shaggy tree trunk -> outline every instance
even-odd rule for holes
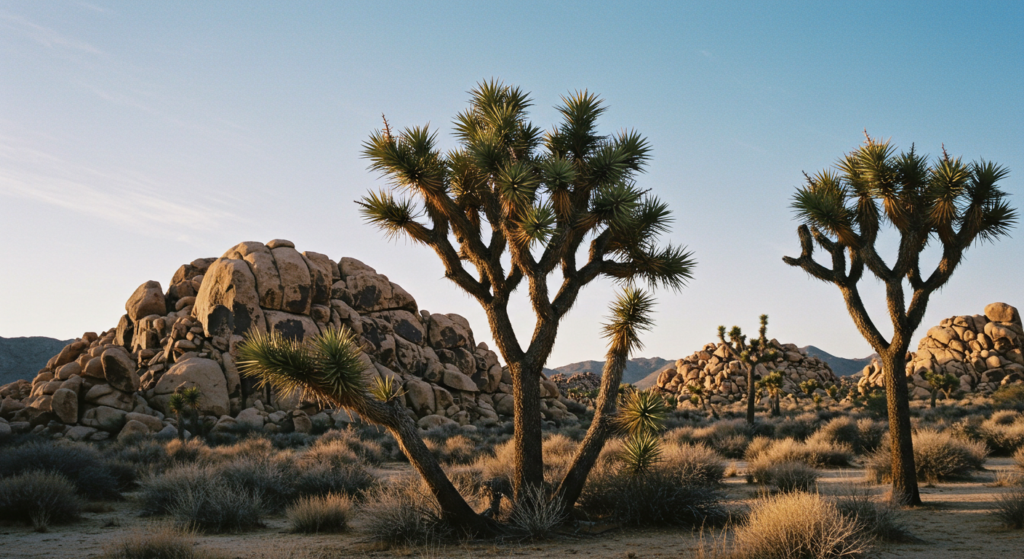
[[[543,468],[540,395],[540,367],[527,362],[517,364],[509,364],[509,370],[513,380],[514,414],[513,423],[514,427],[513,444],[515,460],[512,483],[517,502],[528,487],[540,487],[543,483]]]
[[[909,407],[909,394],[905,366],[906,347],[891,346],[885,351],[880,351],[885,385],[890,434],[891,464],[893,483],[893,500],[898,503],[908,505],[917,505],[921,504],[916,475]]]
[[[185,441],[185,428],[182,415],[179,411],[175,411],[176,420],[177,436],[180,441],[183,442]]]
[[[747,403],[746,420],[749,425],[753,425],[755,421],[755,389],[754,385],[755,365],[752,363],[747,363]]]
[[[433,496],[438,502],[443,520],[456,529],[471,535],[481,535],[497,533],[499,529],[497,524],[476,513],[468,504],[449,479],[435,456],[424,443],[415,424],[401,407],[365,398],[345,407],[350,407],[369,421],[383,426],[394,436],[403,452],[428,486]]]
[[[555,493],[556,498],[560,498],[565,516],[570,513],[581,494],[587,479],[613,429],[613,424],[617,406],[618,390],[627,361],[628,355],[624,352],[609,352],[601,379],[601,385],[592,422],[567,472]]]

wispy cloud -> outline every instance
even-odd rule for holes
[[[53,29],[39,25],[21,16],[7,13],[0,13],[0,23],[7,28],[19,31],[37,43],[48,48],[60,48],[95,54],[103,54],[101,50],[86,42],[65,35]]]
[[[19,145],[8,138],[0,137],[0,195],[32,200],[95,218],[149,236],[186,240],[195,234],[229,230],[247,221],[224,207],[213,197],[187,199],[188,193],[123,169],[103,170],[68,162],[55,155]]]

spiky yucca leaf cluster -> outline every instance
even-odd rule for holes
[[[611,307],[611,315],[609,321],[603,326],[603,336],[611,341],[611,351],[622,351],[628,354],[644,348],[640,338],[641,333],[649,330],[654,324],[652,315],[655,302],[652,296],[643,290],[630,286],[625,288]]]
[[[623,457],[627,470],[636,475],[641,475],[650,471],[653,466],[661,460],[662,451],[660,437],[655,433],[648,431],[643,431],[628,438],[623,447]]]
[[[660,393],[648,390],[627,392],[624,403],[618,419],[619,425],[623,431],[633,436],[643,433],[659,432],[669,412],[669,408]]]
[[[258,388],[268,385],[285,396],[303,388],[305,396],[329,405],[344,405],[365,395],[367,388],[362,376],[365,366],[360,357],[360,350],[354,333],[346,328],[327,327],[321,334],[299,341],[285,338],[278,332],[266,332],[250,331],[238,348],[240,374],[258,379]]]
[[[387,376],[389,377],[374,377],[370,385],[369,390],[370,394],[382,402],[389,403],[404,395],[401,385],[396,381],[395,377]]]

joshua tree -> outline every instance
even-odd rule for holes
[[[784,384],[784,377],[782,371],[773,371],[760,380],[757,384],[769,394],[770,410],[771,416],[780,416],[780,402],[783,384]]]
[[[838,401],[838,398],[840,390],[838,385],[834,384],[830,384],[827,388],[826,391],[830,397],[835,401]]]
[[[785,257],[783,261],[839,288],[855,326],[880,356],[886,389],[890,434],[894,498],[909,504],[920,504],[914,462],[905,363],[911,337],[923,318],[931,294],[945,285],[971,246],[981,241],[993,241],[1008,234],[1017,217],[997,183],[1007,175],[1007,169],[985,160],[968,163],[945,152],[935,162],[913,149],[900,153],[889,143],[867,137],[864,145],[844,156],[833,169],[806,176],[806,185],[798,190],[791,205],[802,222],[798,230],[802,254],[797,258]],[[858,287],[866,269],[884,285],[893,334],[887,341],[866,311]],[[876,246],[879,235],[888,224],[899,239],[896,260],[891,266],[883,260]],[[920,255],[930,243],[942,253],[938,264],[930,273],[921,269]],[[825,251],[828,265],[819,264],[813,256],[816,245]],[[908,305],[905,297],[908,287],[911,297]]]
[[[944,394],[946,398],[950,398],[952,394],[959,386],[959,378],[954,375],[947,373],[941,373],[929,370],[923,374],[923,378],[928,382],[931,387],[930,407],[935,409],[937,396],[940,391]]]
[[[366,220],[382,229],[387,237],[404,236],[433,250],[444,265],[446,277],[476,300],[485,312],[492,335],[512,377],[514,405],[514,452],[513,483],[517,497],[527,487],[543,484],[541,444],[540,383],[542,369],[554,345],[559,324],[574,304],[581,289],[601,276],[628,283],[639,282],[679,289],[691,276],[695,261],[683,247],[657,245],[657,238],[668,230],[671,219],[668,206],[634,183],[648,162],[651,147],[638,132],[624,131],[612,136],[600,135],[595,124],[605,109],[598,97],[585,91],[563,98],[562,122],[545,134],[526,118],[531,102],[525,91],[491,80],[472,89],[469,108],[454,118],[457,147],[445,153],[437,148],[436,134],[423,126],[394,132],[387,122],[364,143],[364,156],[390,183],[388,190],[371,193],[357,201]],[[523,286],[537,320],[527,345],[523,345],[514,330],[508,311],[513,292]],[[552,294],[548,281],[556,271],[560,284]]]
[[[180,390],[180,394],[182,402],[189,412],[192,425],[194,431],[194,435],[204,436],[204,427],[199,410],[199,403],[201,399],[201,392],[197,385]]]
[[[771,347],[766,337],[768,314],[762,314],[759,318],[760,322],[759,337],[746,342],[746,337],[738,326],[733,326],[728,335],[730,340],[726,341],[726,330],[724,325],[718,327],[718,337],[732,357],[742,362],[747,372],[747,406],[746,419],[747,423],[753,425],[755,418],[755,369],[759,364],[772,363],[778,358],[778,352]]]
[[[357,413],[368,422],[383,426],[395,437],[407,458],[426,482],[442,511],[442,519],[455,528],[471,534],[491,534],[500,529],[493,521],[475,513],[452,484],[439,463],[420,437],[418,428],[400,401],[401,390],[395,380],[375,378],[368,386],[363,377],[364,364],[360,359],[360,349],[352,331],[329,328],[318,336],[299,341],[286,339],[277,332],[268,333],[250,332],[238,349],[240,374],[258,379],[257,387],[270,384],[277,392],[286,396],[301,388],[306,395],[329,407],[343,407]],[[611,339],[594,417],[574,460],[555,495],[567,512],[573,507],[608,435],[613,430],[618,387],[631,351],[641,347],[638,336],[651,325],[650,314],[653,300],[638,289],[627,289],[614,305],[612,319],[605,327],[605,335]]]
[[[187,410],[187,406],[181,393],[172,393],[169,398],[167,405],[169,410],[175,414],[177,430],[177,435],[180,441],[185,442],[185,430],[183,413]]]
[[[809,379],[798,384],[800,389],[807,397],[812,397],[815,391],[820,388],[820,383],[815,379]]]

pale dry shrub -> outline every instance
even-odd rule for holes
[[[447,464],[469,464],[476,460],[480,453],[475,442],[461,433],[444,439],[434,439],[428,438],[424,441],[426,445],[441,462]]]
[[[725,464],[722,456],[701,442],[697,444],[664,445],[661,459],[663,468],[675,475],[680,476],[686,483],[696,485],[715,485],[721,482],[725,472]]]
[[[381,544],[392,547],[427,544],[445,539],[449,536],[450,530],[442,520],[439,505],[421,480],[410,479],[390,484],[381,484],[367,494],[366,500],[360,510],[360,515],[365,521],[364,528],[371,539]]]
[[[771,462],[761,457],[752,462],[748,466],[748,473],[755,482],[762,485],[775,486],[780,492],[809,491],[815,486],[818,476],[817,470],[802,462],[793,461],[778,463]]]
[[[757,439],[751,445],[747,453],[748,461],[761,463],[762,465],[779,464],[787,462],[802,462],[812,467],[837,467],[848,466],[853,457],[852,450],[847,445],[823,440],[811,440],[804,442],[797,441],[791,438],[786,438],[765,443]]]
[[[1017,529],[1024,528],[1024,489],[1015,489],[996,497],[996,508],[994,513],[1006,526]]]
[[[36,471],[58,473],[74,486],[78,493],[89,499],[119,499],[121,483],[109,463],[103,459],[97,449],[86,443],[63,441],[46,441],[6,447],[0,453],[0,478]]]
[[[389,459],[391,452],[385,449],[385,445],[392,446],[398,456],[404,457],[393,437],[385,431],[382,433],[369,429],[360,430],[354,427],[350,426],[344,429],[330,430],[318,439],[318,444],[325,444],[339,442],[345,445],[363,461],[373,465],[378,465]]]
[[[166,526],[144,531],[136,531],[128,534],[106,549],[103,559],[213,559],[213,555],[195,549],[196,543],[195,532],[172,526]]]
[[[809,438],[809,441],[831,443],[837,443],[845,445],[855,452],[861,452],[863,449],[861,438],[861,431],[856,420],[848,416],[840,416],[834,418],[824,425]]]
[[[757,436],[752,439],[745,452],[744,457],[747,461],[751,461],[755,459],[760,455],[767,451],[769,447],[773,444],[773,440],[771,438],[764,436]]]
[[[168,461],[172,464],[177,465],[185,464],[210,463],[214,461],[213,452],[202,440],[193,438],[183,442],[178,439],[172,439],[166,445],[166,453]]]
[[[897,507],[890,502],[880,502],[874,499],[869,491],[862,488],[854,488],[843,495],[835,498],[835,504],[841,514],[855,521],[859,528],[866,534],[873,538],[885,541],[896,542],[905,542],[914,540]]]
[[[225,484],[238,491],[256,496],[261,502],[262,508],[267,512],[279,512],[296,496],[293,484],[295,477],[288,455],[274,454],[260,456],[246,453],[238,455],[239,457],[218,467],[218,477],[221,484]]]
[[[216,471],[212,466],[189,463],[171,469],[160,475],[154,475],[143,482],[137,501],[141,507],[143,516],[159,515],[168,513],[175,502],[180,491],[187,487],[207,487],[213,485]]]
[[[359,458],[344,440],[322,438],[307,450],[299,454],[296,459],[297,465],[301,467],[307,467],[319,465],[330,467],[340,467],[359,462]]]
[[[476,466],[481,472],[484,479],[500,479],[511,483],[515,454],[512,440],[494,446],[493,455],[483,456],[477,460]]]
[[[229,461],[248,458],[249,459],[262,459],[279,454],[275,448],[273,443],[268,439],[258,435],[248,437],[234,444],[216,447],[212,450],[219,458]]]
[[[960,479],[968,477],[975,471],[983,469],[988,450],[983,443],[957,438],[948,433],[931,430],[921,430],[913,435],[913,445],[917,479],[930,483],[950,479]],[[891,481],[891,456],[887,445],[883,445],[880,449],[868,457],[866,465],[866,476],[878,483]]]
[[[1014,461],[1017,467],[1024,470],[1024,447],[1015,452],[1013,456]]]
[[[982,422],[978,428],[978,434],[982,441],[992,450],[993,454],[1003,456],[1010,456],[1019,449],[1024,448],[1024,416],[1017,412],[1005,410],[996,412],[987,420]]]
[[[869,539],[854,521],[842,515],[835,505],[817,493],[781,493],[753,501],[747,523],[736,529],[734,543],[735,547],[734,556],[738,559],[839,559],[860,557],[869,549]]]
[[[0,520],[21,522],[32,525],[36,531],[45,532],[49,525],[67,523],[78,519],[83,505],[82,501],[76,493],[76,488],[66,477],[59,473],[36,471],[29,471],[18,475],[0,479]]]
[[[549,499],[544,488],[535,486],[526,489],[523,496],[513,504],[508,515],[508,522],[515,530],[532,539],[544,538],[550,535],[556,527],[564,521],[566,517],[563,510],[563,501],[559,498]]]
[[[343,494],[351,496],[357,496],[369,489],[375,483],[377,478],[366,470],[361,464],[351,464],[337,467],[333,467],[323,464],[317,464],[299,469],[295,474],[293,482],[295,496],[300,497],[325,495],[331,493]]]
[[[293,532],[304,533],[338,532],[346,529],[352,506],[352,502],[348,495],[331,494],[306,497],[300,499],[286,509],[286,516]]]

